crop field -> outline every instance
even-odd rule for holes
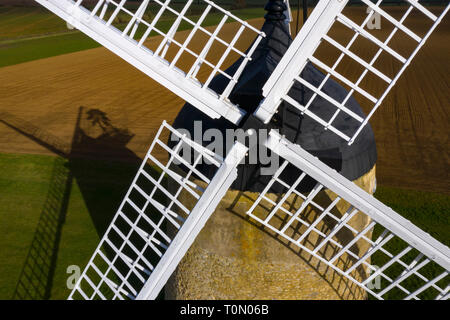
[[[41,298],[64,299],[69,292],[65,285],[68,265],[85,263],[96,246],[160,124],[164,119],[171,123],[183,105],[183,100],[77,31],[67,30],[65,23],[40,8],[0,8],[0,248],[0,298]],[[448,16],[439,26],[372,119],[378,151],[377,180],[379,188],[375,196],[446,244],[450,244],[448,229],[450,205],[449,148],[449,83],[450,65],[448,61],[450,22]],[[247,8],[237,14],[259,28],[263,22],[263,9]],[[226,24],[223,36],[231,38],[235,29],[234,24]],[[210,59],[219,59],[222,51],[218,46],[211,54]],[[161,38],[157,36],[148,40],[148,47],[156,45]],[[182,41],[187,35],[187,31],[179,31],[175,39]],[[218,19],[211,15],[208,25],[213,28]],[[240,44],[244,50],[253,39],[247,38]],[[381,68],[389,69],[392,61],[386,60]],[[394,45],[400,49],[403,45],[400,37]],[[208,70],[200,70],[199,78],[205,77]],[[354,15],[362,14],[356,6],[352,11]],[[231,56],[225,63],[230,65],[235,57]],[[117,27],[125,21],[116,21]]]
[[[99,47],[100,45],[78,31],[69,30],[65,22],[43,8],[0,7],[0,67],[12,65],[25,62],[84,50]],[[260,8],[246,8],[233,12],[239,17],[245,20],[262,16],[265,12]],[[173,20],[172,16],[163,15],[158,26],[161,31],[167,32]],[[204,22],[203,26],[213,26],[219,23],[221,16],[216,13],[210,13]],[[115,20],[114,25],[119,28],[125,25],[130,20],[129,16],[119,15]],[[200,8],[195,8],[188,17],[195,17],[199,15]],[[181,23],[178,30],[184,30],[191,27],[188,23]],[[137,37],[142,32],[138,30]]]

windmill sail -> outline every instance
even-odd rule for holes
[[[206,6],[200,17],[194,18],[186,16],[194,0],[188,0],[179,10],[171,0],[145,0],[136,8],[136,2],[125,0],[100,0],[94,1],[78,0],[35,0],[39,3],[102,45],[182,98],[213,118],[224,117],[234,123],[238,123],[246,113],[227,99],[247,63],[251,58],[253,51],[264,36],[259,30],[209,0],[201,0]],[[227,87],[221,92],[215,92],[208,87],[215,74],[221,74],[228,79]],[[233,55],[242,58],[241,66],[233,74],[224,73],[224,63],[228,57]],[[231,39],[223,39],[223,28],[227,22],[234,22],[234,33]],[[211,29],[204,27],[211,12],[218,18],[219,24]],[[255,40],[247,52],[239,51],[238,44],[245,39]],[[183,40],[174,36],[183,24],[188,26],[189,32]],[[149,37],[155,35],[160,37],[151,48],[147,46]],[[210,53],[216,50],[223,52],[217,57]],[[196,42],[204,44],[199,48],[194,45]],[[173,51],[168,52],[170,46]],[[125,22],[121,23],[122,18]]]
[[[376,199],[305,151],[298,145],[291,143],[272,130],[265,146],[285,160],[274,174],[264,190],[252,204],[247,213],[256,223],[275,235],[289,246],[303,250],[310,261],[315,259],[319,264],[332,269],[343,284],[345,279],[351,284],[359,287],[378,299],[388,298],[393,292],[404,299],[419,299],[424,297],[438,299],[448,299],[450,286],[450,249]],[[282,176],[288,165],[294,165],[303,172],[292,181],[286,181]],[[282,198],[275,201],[268,194],[269,190],[278,184],[285,188]],[[310,192],[301,192],[298,187],[307,180],[313,181],[315,185]],[[356,221],[368,221],[361,231],[354,227]],[[294,195],[300,200],[297,206],[286,200]],[[327,190],[328,199],[324,202],[322,190]],[[374,286],[374,278],[380,282]],[[374,266],[374,259],[379,264]],[[258,206],[264,210],[256,210]],[[342,214],[343,206],[346,211]]]
[[[402,1],[406,6],[382,7],[383,1],[361,0],[367,8],[367,15],[351,15],[351,7],[347,6],[348,0],[320,0],[316,7],[263,88],[264,99],[254,114],[265,123],[269,122],[281,103],[284,101],[296,107],[304,114],[312,118],[322,125],[324,129],[332,131],[351,145],[416,55],[449,10],[450,4],[445,7],[424,7],[426,1],[410,0]],[[296,82],[313,92],[310,98],[302,104],[295,101],[289,92]],[[310,63],[326,74],[320,83],[315,83],[305,80],[302,76]],[[327,81],[337,81],[349,90],[347,96],[337,100],[327,88]],[[353,112],[345,106],[353,97],[364,106],[368,114],[362,116]],[[319,99],[326,101],[330,109],[326,116],[318,115],[312,106]],[[343,128],[335,125],[337,117],[347,117],[354,123],[349,131],[347,125]],[[394,43],[398,39],[402,39],[402,47]],[[422,26],[416,28],[418,20]]]
[[[353,285],[379,299],[387,299],[394,293],[396,298],[413,299],[429,298],[448,299],[450,286],[450,249],[336,172],[297,145],[290,142],[272,130],[265,146],[284,160],[265,188],[251,204],[247,213],[256,224],[263,227],[291,248],[296,247],[309,255],[309,259],[333,270],[337,275],[336,279],[349,287]],[[223,161],[210,151],[188,139],[164,122],[117,213],[69,298],[78,299],[155,299],[158,294],[236,177],[237,167],[248,149],[238,142]],[[216,175],[210,180],[195,168],[201,159],[208,160],[218,168]],[[181,140],[172,150],[161,139],[164,129],[175,135]],[[294,165],[302,172],[291,181],[283,180],[283,172],[288,165]],[[191,164],[183,158],[183,150],[186,145],[195,149],[197,156]],[[287,191],[275,201],[268,194],[277,183]],[[189,192],[195,199],[190,205],[176,200],[180,192]],[[164,164],[157,159],[156,145],[169,153],[169,160]],[[174,170],[171,165],[175,160],[188,169],[182,177],[180,171]],[[314,183],[312,190],[304,192],[297,188],[307,180]],[[169,183],[177,185],[179,190],[174,194],[169,192],[167,187]],[[285,200],[295,194],[299,205],[295,206]],[[361,230],[354,226],[356,220],[368,221]],[[194,177],[209,187],[202,187],[189,179]],[[323,190],[328,190],[328,203],[324,206]],[[152,165],[157,166],[162,172],[152,173]],[[342,207],[347,205],[345,213],[341,214]],[[178,232],[173,236],[171,229]]]
[[[265,146],[285,160],[247,213],[251,218],[292,245],[297,246],[340,275],[377,298],[383,299],[396,289],[407,299],[418,299],[430,294],[437,299],[448,299],[450,260],[449,249],[387,207],[296,145],[272,132]],[[237,175],[237,167],[248,149],[237,142],[224,160],[163,122],[155,139],[113,220],[71,294],[69,299],[155,299],[157,295]],[[254,115],[267,124],[284,100],[351,144],[363,128],[446,13],[450,6],[438,13],[415,0],[409,0],[398,18],[380,6],[382,1],[361,0],[369,9],[361,21],[354,21],[345,14],[347,1],[321,0],[263,88],[264,98]],[[224,117],[236,125],[246,113],[227,99],[264,34],[210,1],[203,0],[207,7],[196,21],[186,15],[194,0],[189,0],[178,9],[170,0],[143,0],[137,7],[126,0],[96,0],[91,8],[85,0],[35,0],[212,118]],[[295,213],[285,209],[283,199],[275,201],[265,195],[276,182],[286,188],[288,194],[297,194],[302,203]],[[368,115],[363,117],[346,108],[346,103],[353,95],[365,99],[370,108]],[[288,95],[295,81],[314,93],[302,106]],[[325,89],[329,78],[349,88],[348,96],[338,102]],[[384,39],[366,27],[376,14],[392,27]],[[311,64],[325,73],[322,83],[310,83],[302,78],[302,73]],[[326,100],[332,107],[330,118],[320,118],[310,106],[315,99]],[[346,58],[362,68],[358,77],[352,79],[338,68]],[[241,64],[232,75],[223,70],[224,62],[232,52],[241,58]],[[344,132],[342,128],[333,126],[335,120],[342,115],[358,123],[354,132]],[[427,30],[413,31],[407,18],[416,15],[424,16],[429,23]],[[211,180],[195,168],[204,159],[218,168]],[[280,175],[289,164],[303,172],[291,182],[282,181]],[[229,80],[223,91],[215,92],[208,87],[217,73]],[[314,199],[325,188],[336,195],[327,207],[322,207]],[[336,59],[330,64],[318,54],[322,45],[327,45],[337,51]],[[221,31],[229,20],[236,22],[237,29],[230,40],[223,40]],[[413,44],[398,49],[390,43],[395,36],[408,37]],[[213,11],[221,16],[216,27],[209,29],[204,26],[208,14]],[[177,136],[180,142],[171,148],[161,140],[164,132]],[[362,214],[369,223],[361,230],[356,230],[350,221]],[[312,220],[303,220],[303,212],[312,205],[321,213]],[[304,195],[296,187],[306,179],[315,183],[313,189]],[[395,61],[390,74],[377,65],[380,58]],[[185,145],[193,148],[197,155],[193,163],[183,158]],[[342,200],[350,205],[342,216],[333,214],[334,209]],[[385,85],[376,87],[377,95],[363,86],[374,79],[381,81]],[[247,36],[253,43],[247,52],[239,50],[237,44]],[[360,39],[373,46],[371,50],[355,52],[354,48]],[[349,42],[342,44],[342,38],[335,39],[335,33],[343,29],[350,33]],[[214,63],[209,60],[217,42],[224,47]],[[254,209],[265,201],[269,210],[265,216],[258,215]],[[181,192],[190,194],[194,200],[188,204],[177,200]],[[191,28],[180,41],[175,34],[187,23]],[[370,282],[381,276],[382,288],[374,290]],[[184,175],[171,166],[176,160],[186,168]],[[383,263],[376,269],[370,262],[381,254]],[[200,51],[190,47],[202,33]],[[157,156],[158,150],[170,156],[165,163]],[[178,191],[170,193],[165,183],[178,186]],[[122,14],[126,16],[125,23],[115,23]],[[195,177],[205,185],[198,185],[189,178]],[[161,36],[150,42],[149,37],[154,34]],[[351,236],[343,240],[338,237],[343,233]],[[164,20],[164,14],[170,14],[174,19]],[[389,245],[394,242],[401,244],[394,249]],[[150,19],[146,14],[150,9],[152,14]],[[432,272],[421,272],[430,267]],[[309,241],[314,233],[315,242]]]
[[[149,150],[116,214],[101,241],[76,284],[68,299],[155,299],[162,288],[194,240],[237,175],[236,167],[246,154],[248,148],[237,142],[224,160],[183,135],[164,122],[152,143]],[[196,167],[205,160],[218,168],[214,177],[209,179],[199,172]],[[179,141],[173,149],[169,148],[161,138],[168,134],[174,135]],[[196,151],[196,157],[192,160],[183,158],[183,151],[190,147]],[[187,203],[180,202],[179,197],[182,192],[188,193],[192,199]],[[166,152],[170,155],[166,162],[158,158],[158,153]],[[183,165],[186,170],[182,172],[174,170],[174,163]],[[190,180],[194,176],[201,181],[203,185],[198,185]]]

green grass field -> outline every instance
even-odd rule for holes
[[[70,291],[66,287],[68,265],[78,265],[82,268],[93,251],[111,219],[136,171],[139,164],[73,159],[69,161],[58,157],[34,155],[0,154],[0,249],[0,299],[19,298],[38,298],[65,299]],[[445,195],[384,187],[379,187],[376,197],[445,244],[450,245],[450,238],[448,233],[450,198]],[[373,264],[382,264],[383,256],[374,257]]]
[[[43,8],[18,8],[0,7],[0,67],[8,66],[30,61],[93,48],[98,47],[100,45],[79,31],[72,31],[68,29],[66,23],[61,19]],[[234,11],[237,16],[245,20],[262,17],[264,14],[264,10],[259,8],[248,8]],[[167,32],[173,21],[174,16],[166,16],[162,17],[157,26],[162,32]],[[204,22],[203,26],[210,26],[218,24],[222,16],[216,13],[213,13],[208,15]],[[115,25],[120,28],[127,24],[129,17],[122,16],[117,17]],[[179,31],[192,28],[192,25],[187,22],[180,23]],[[192,15],[188,15],[194,20],[199,16],[195,10]],[[137,34],[138,37],[144,32],[141,30]]]
[[[43,299],[41,298],[64,299],[69,292],[65,285],[67,277],[66,270],[69,265],[86,263],[99,241],[99,235],[103,234],[137,169],[137,164],[73,159],[69,161],[58,157],[29,155],[0,154],[0,299],[21,298]]]
[[[404,190],[387,187],[379,187],[375,195],[378,199],[391,208],[442,243],[448,246],[450,245],[450,236],[448,227],[450,222],[450,197],[445,195],[412,190]],[[429,279],[433,279],[445,271],[443,268],[436,264],[429,264],[420,269],[420,273],[424,275]],[[406,248],[407,244],[399,238],[395,238],[384,246],[391,254],[396,255]],[[392,258],[379,251],[372,255],[371,264],[375,266],[382,266]],[[396,264],[394,264],[383,272],[392,279],[395,279],[403,273],[404,268]],[[415,276],[411,276],[401,283],[407,289],[409,284],[412,287],[417,287],[425,284],[424,281]],[[406,296],[399,288],[394,288],[382,298],[387,299],[400,299]],[[432,300],[438,295],[438,291],[431,288],[418,296],[421,299]],[[402,257],[403,262],[410,264],[419,253],[417,250],[412,250]],[[377,224],[373,233],[373,239],[379,236],[384,228]],[[442,289],[450,284],[448,278],[437,283]],[[386,279],[382,278],[380,280],[381,287],[384,288],[390,284]]]

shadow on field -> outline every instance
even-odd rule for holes
[[[63,158],[57,157],[54,161],[50,185],[44,205],[40,215],[37,227],[17,284],[13,295],[13,299],[27,300],[37,300],[50,298],[54,273],[56,265],[62,228],[65,220],[71,189],[73,177],[71,172],[69,171]]]
[[[135,136],[127,130],[114,127],[106,114],[100,110],[80,107],[79,114],[69,157],[69,167],[75,178],[99,237],[103,235],[133,179],[142,160],[134,153],[125,146]]]
[[[67,212],[73,181],[76,181],[99,237],[103,236],[132,180],[142,160],[125,146],[135,136],[127,130],[114,127],[106,113],[98,109],[88,109],[80,107],[71,144],[65,142],[33,124],[6,112],[0,113],[0,121],[27,137],[50,150],[59,156],[55,160],[50,185],[45,203],[40,215],[38,224],[13,295],[12,299],[47,299],[51,297],[53,282],[62,230]]]

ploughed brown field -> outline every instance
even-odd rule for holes
[[[153,137],[163,120],[171,123],[182,106],[184,101],[104,48],[99,48],[16,65],[0,69],[0,152],[46,154],[53,154],[56,149],[70,148],[80,108],[83,107],[83,119],[87,121],[87,112],[92,109],[103,112],[112,124],[108,128],[97,126],[82,129],[92,138],[97,138],[106,131],[110,133],[114,128],[127,129],[134,135],[130,140],[126,139],[121,147],[141,157],[145,154]],[[449,84],[450,64],[448,60],[450,48],[450,17],[446,17],[436,30],[370,121],[375,132],[379,158],[377,164],[377,179],[379,184],[445,193],[450,194],[449,163]],[[407,50],[411,43],[407,37],[393,37],[393,47],[400,52]],[[377,67],[384,72],[396,68],[392,58],[381,56]],[[227,24],[221,35],[227,40],[231,39],[236,29],[234,24]],[[215,46],[208,57],[213,61],[219,59],[225,47]],[[182,68],[188,67],[194,60],[184,56],[178,66]],[[156,36],[147,42],[151,49],[162,40]],[[238,45],[244,50],[253,39],[249,36]],[[367,89],[379,90],[376,84],[368,79],[365,83]],[[349,64],[344,64],[344,68],[356,74],[361,71]],[[205,42],[199,40],[194,43],[191,49],[198,51]],[[107,156],[116,157],[123,156],[123,151],[114,155],[114,148],[109,148]],[[199,73],[199,79],[207,78],[209,70],[202,68]],[[350,14],[363,16],[360,8],[351,8]],[[98,151],[87,148],[80,153],[95,155]],[[177,40],[183,40],[189,31],[177,33]],[[224,65],[229,65],[238,57],[232,54]],[[321,53],[333,57],[332,51],[324,47]],[[251,21],[254,26],[261,27],[263,19]],[[423,20],[418,19],[411,22],[420,29]],[[372,31],[387,35],[389,30],[384,30],[382,20],[382,29]],[[356,46],[364,47],[364,43],[356,42]],[[336,34],[340,36],[341,29],[336,29]],[[171,48],[168,55],[175,54]],[[343,31],[342,38],[346,37]]]

